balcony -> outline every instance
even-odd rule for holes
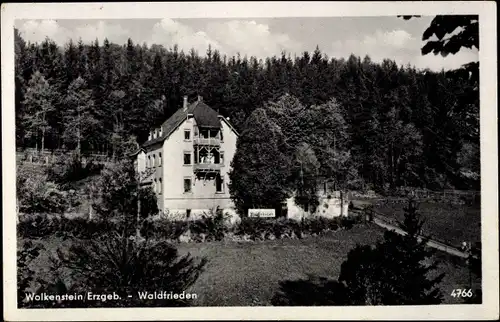
[[[196,163],[198,164],[193,164],[193,171],[196,172],[220,172],[221,168],[225,165],[218,163],[220,164],[210,163]]]
[[[193,139],[193,143],[194,145],[203,146],[220,146],[220,142],[221,143],[219,138],[204,138],[194,137]]]

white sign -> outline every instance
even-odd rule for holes
[[[275,217],[275,209],[249,209],[248,212],[248,216],[250,217],[269,218]]]

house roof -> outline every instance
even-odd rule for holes
[[[134,157],[138,155],[141,151],[144,152],[144,149],[143,148],[139,148],[139,149],[134,152],[133,152],[127,155],[130,157]]]
[[[217,112],[208,106],[203,102],[196,102],[193,112],[194,117],[198,126],[206,128],[220,128],[221,124]]]
[[[175,113],[162,124],[162,135],[154,139],[148,141],[143,144],[142,147],[147,147],[163,141],[169,137],[187,118],[188,114],[192,114],[199,126],[210,128],[220,128],[221,125],[218,113],[202,101],[197,101],[188,105],[186,111],[182,108],[178,109]],[[227,120],[223,120],[228,124]]]

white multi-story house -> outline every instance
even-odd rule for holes
[[[229,209],[233,207],[228,188],[230,164],[236,151],[236,143],[238,134],[228,121],[216,111],[204,103],[200,96],[196,102],[188,103],[187,97],[184,97],[183,107],[178,110],[159,127],[151,130],[148,139],[134,155],[137,169],[139,173],[146,173],[146,177],[141,180],[141,185],[151,185],[157,196],[159,209],[165,213],[183,215],[187,217],[216,209]]]

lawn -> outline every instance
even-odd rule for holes
[[[481,241],[481,215],[480,206],[474,206],[458,205],[445,203],[419,202],[419,211],[426,221],[423,226],[424,234],[429,235],[433,238],[459,247],[463,241],[469,241],[473,243]],[[404,218],[404,210],[405,204],[389,204],[377,205],[373,209],[392,219],[401,220]]]
[[[269,305],[272,297],[279,288],[279,282],[285,280],[294,280],[306,278],[308,274],[329,277],[334,279],[338,278],[341,263],[345,260],[348,251],[357,244],[372,244],[378,239],[382,238],[383,230],[374,224],[369,226],[359,225],[350,230],[333,232],[325,236],[307,238],[300,240],[280,240],[257,242],[221,242],[182,244],[178,245],[181,254],[190,253],[195,256],[203,256],[209,260],[205,271],[191,288],[185,291],[197,293],[198,298],[193,304],[199,306],[238,306]],[[461,303],[460,299],[455,299],[449,295],[454,288],[466,288],[469,282],[468,271],[459,260],[442,253],[437,253],[436,258],[441,261],[440,272],[445,272],[446,276],[440,285],[444,295],[445,303]],[[57,238],[54,237],[40,240],[49,252],[54,251],[56,247],[67,247],[71,240],[62,241]],[[37,275],[48,269],[48,256],[45,252],[31,266],[38,271]],[[480,288],[480,281],[474,278],[474,288]]]

